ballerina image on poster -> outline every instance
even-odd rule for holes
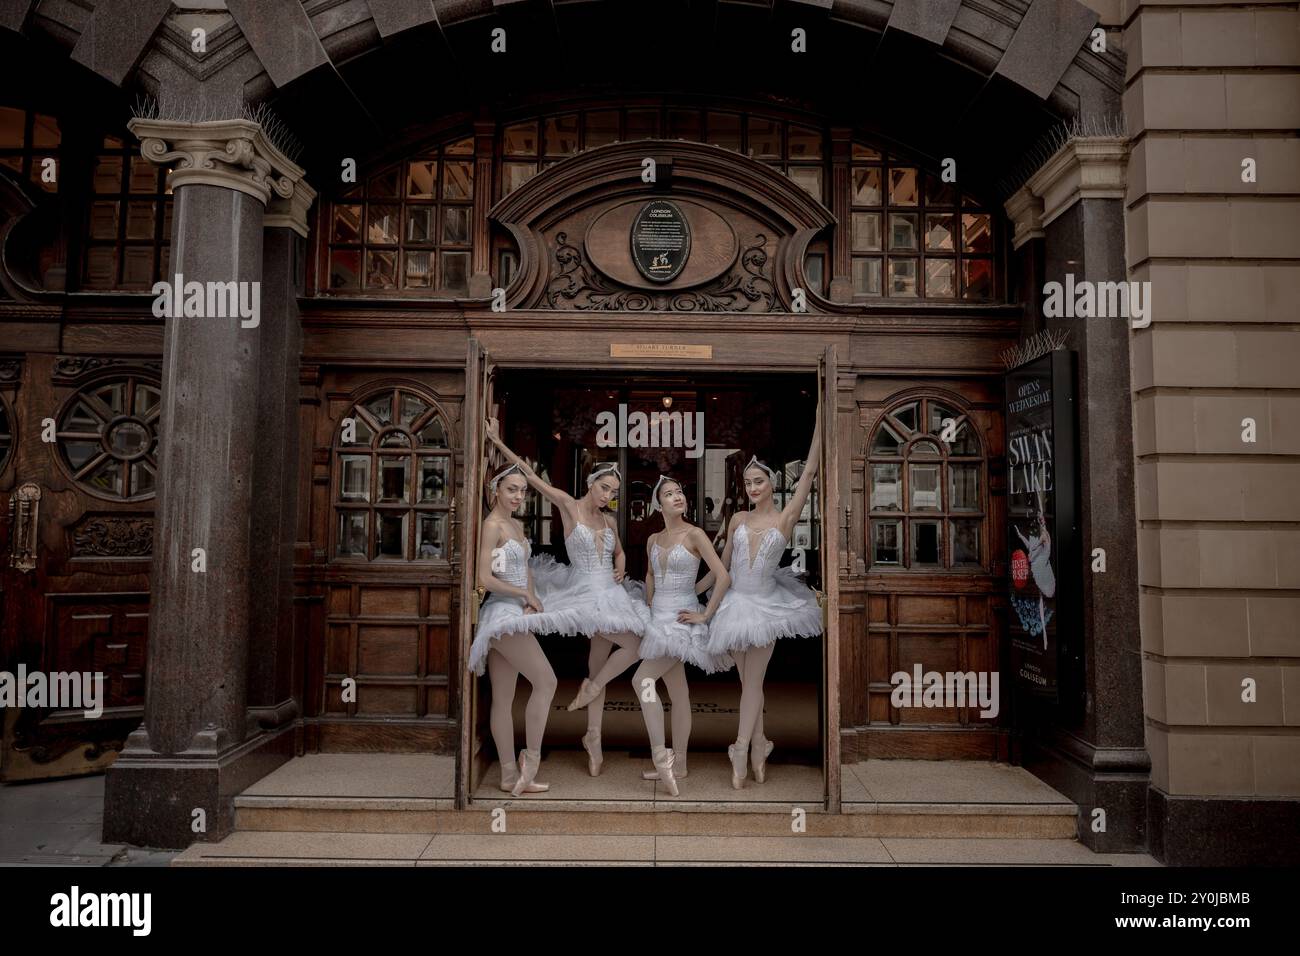
[[[602,766],[601,730],[606,684],[636,663],[644,622],[623,584],[626,558],[616,531],[614,517],[604,509],[620,488],[621,476],[613,463],[599,464],[586,478],[587,493],[576,499],[542,479],[501,441],[495,419],[488,419],[488,437],[511,463],[516,465],[532,487],[560,510],[569,562],[568,567],[534,557],[533,570],[547,592],[547,608],[561,615],[565,624],[561,634],[589,636],[588,674],[567,710],[588,709],[587,731],[581,742],[588,754],[590,775],[597,776]]]
[[[500,789],[515,795],[546,791],[550,786],[536,781],[544,730],[557,685],[555,674],[535,635],[564,630],[570,620],[547,610],[538,595],[529,563],[530,549],[522,524],[513,516],[523,504],[528,484],[516,465],[512,464],[495,475],[488,486],[492,507],[482,524],[476,569],[477,586],[490,592],[480,610],[467,664],[470,671],[481,676],[487,669],[491,687],[490,727],[501,765]],[[521,673],[532,687],[525,711],[526,746],[515,763],[512,709],[517,680]]]
[[[1046,602],[1054,597],[1056,582],[1051,563],[1051,541],[1042,491],[1037,493],[1037,510],[1030,528],[1030,537],[1023,534],[1018,526],[1012,525],[1026,549],[1030,572],[1039,594],[1036,604],[1037,618],[1037,629],[1031,626],[1034,622],[1025,613],[1026,606],[1033,608],[1032,602],[1013,594],[1012,598],[1023,626],[1031,634],[1041,632],[1044,650],[1048,643],[1046,627],[1051,614]]]
[[[740,712],[736,742],[728,747],[734,789],[743,789],[751,749],[756,782],[764,783],[767,760],[774,746],[763,732],[764,678],[778,639],[821,635],[823,630],[821,610],[815,592],[798,580],[791,568],[778,566],[812,487],[818,467],[821,437],[820,402],[817,421],[803,471],[785,507],[778,510],[773,497],[779,478],[774,470],[754,455],[743,470],[744,491],[751,509],[733,514],[721,561],[730,569],[731,584],[710,625],[709,653],[728,653],[734,659],[741,682]]]
[[[730,576],[704,530],[685,521],[688,500],[679,482],[661,474],[651,494],[649,511],[661,511],[665,527],[647,540],[648,570],[645,583],[646,603],[637,605],[645,617],[645,628],[640,647],[642,661],[632,680],[645,720],[655,770],[644,773],[643,778],[660,780],[674,797],[679,794],[677,780],[686,776],[686,750],[691,728],[690,700],[685,669],[687,662],[711,674],[732,667],[730,656],[708,652],[708,624],[730,586]],[[697,576],[701,560],[707,563],[715,579],[708,607],[702,607],[696,598]],[[672,750],[665,746],[664,709],[655,683],[662,677],[672,702]]]

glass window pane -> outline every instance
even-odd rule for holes
[[[330,255],[330,289],[358,289],[361,269],[361,250],[348,250],[332,249]]]
[[[584,138],[585,148],[592,148],[617,141],[619,137],[619,114],[617,110],[590,111],[585,115]]]
[[[905,439],[897,434],[898,433],[885,421],[878,430],[872,444],[871,455],[900,455],[900,449]]]
[[[119,204],[115,202],[96,202],[91,205],[90,238],[115,240],[117,236]]]
[[[379,502],[409,501],[408,484],[409,464],[411,460],[407,457],[380,457],[380,471]]]
[[[405,511],[397,514],[389,512],[377,512],[376,543],[376,557],[406,558],[406,540],[409,514]]]
[[[432,205],[411,205],[406,207],[406,230],[405,234],[407,243],[417,243],[422,244],[435,242],[434,221],[436,207]]]
[[[445,161],[443,165],[443,198],[453,200],[471,199],[473,195],[473,163],[460,161],[450,162]]]
[[[337,556],[367,558],[366,541],[366,512],[344,511],[339,513],[339,519],[337,545]]]
[[[404,392],[401,396],[401,409],[400,424],[409,427],[411,423],[428,409],[428,405],[418,397]]]
[[[367,242],[374,244],[396,244],[399,239],[399,217],[400,209],[399,205],[371,204],[368,208]]]
[[[472,137],[467,137],[444,146],[443,150],[445,154],[456,155],[474,155],[474,143]]]
[[[851,217],[852,227],[851,243],[853,251],[879,251],[881,247],[881,217],[880,213],[860,212],[853,212]]]
[[[805,256],[804,267],[804,272],[811,289],[820,294],[824,294],[824,256],[817,254],[809,254]]]
[[[110,383],[96,389],[93,394],[115,413],[121,413],[125,411],[125,401],[126,383],[119,381]]]
[[[869,146],[863,143],[857,142],[852,143],[852,160],[879,160],[881,156],[880,152]]]
[[[901,522],[897,520],[871,520],[872,536],[872,564],[900,565],[900,538]]]
[[[955,239],[954,235],[955,221],[953,214],[928,214],[926,218],[925,247],[927,251],[942,251],[951,252],[955,250]]]
[[[128,492],[128,496],[137,496],[148,493],[152,493],[156,487],[155,473],[146,461],[135,461],[130,466],[130,480],[131,486]]]
[[[436,197],[437,177],[437,162],[433,159],[425,159],[407,163],[407,198],[414,199],[432,199]]]
[[[889,219],[890,237],[889,242],[891,250],[908,251],[913,251],[917,250],[918,217],[913,214],[901,214],[891,213]]]
[[[918,204],[918,169],[902,167],[889,169],[889,202],[891,206],[914,206]]]
[[[530,163],[509,162],[502,165],[503,195],[508,194],[521,186],[537,173],[537,163]]]
[[[422,456],[420,460],[420,485],[419,498],[420,502],[441,500],[446,497],[446,470],[448,459],[443,456]]]
[[[446,557],[447,525],[447,515],[440,513],[420,513],[418,517],[417,542],[417,557],[423,559],[437,559]]]
[[[470,242],[470,229],[471,209],[467,207],[443,207],[443,227],[442,238],[445,243],[458,244],[466,244]]]
[[[872,467],[872,480],[870,504],[871,510],[899,510],[901,506],[900,464],[895,463],[874,463]]]
[[[126,238],[152,240],[155,234],[155,224],[156,206],[155,202],[132,201],[127,204]]]
[[[421,446],[425,447],[448,448],[444,427],[440,419],[435,418],[421,431],[419,438]]]
[[[527,122],[506,127],[503,132],[503,154],[507,156],[518,156],[535,157],[539,154],[538,131],[537,122]]]
[[[731,150],[739,152],[741,148],[741,118],[739,114],[710,112],[707,117],[708,128],[707,133],[707,142]]]
[[[89,484],[98,490],[118,496],[123,496],[122,479],[123,481],[122,463],[114,459],[109,458],[96,468],[87,480]]]
[[[397,275],[396,271],[397,257],[397,251],[383,251],[369,250],[367,254],[366,288],[371,289],[395,289],[397,285]]]
[[[145,452],[152,441],[149,431],[142,425],[134,421],[124,420],[111,429],[108,436],[109,449],[112,454],[121,458],[133,458]]]
[[[910,511],[928,510],[940,511],[939,472],[941,466],[937,463],[926,464],[910,463],[909,468],[909,486],[911,501]]]
[[[940,453],[938,445],[932,441],[928,440],[921,440],[913,444],[910,451],[911,457],[938,457]]]
[[[823,171],[820,167],[804,166],[792,166],[789,170],[788,176],[801,188],[820,203],[823,196]]]
[[[365,408],[375,420],[381,424],[389,424],[392,420],[392,393],[384,392],[365,403]]]
[[[61,430],[72,432],[98,433],[102,423],[96,414],[83,402],[77,402],[65,418]]]
[[[993,252],[991,217],[987,214],[981,213],[976,214],[968,213],[962,213],[962,247],[964,252],[983,253]]]
[[[656,137],[658,133],[658,110],[628,110],[627,115],[627,130],[626,139],[630,141]]]
[[[961,416],[952,409],[939,401],[929,400],[927,404],[927,416],[926,429],[929,433],[939,435],[943,429],[944,420],[954,420]]]
[[[367,198],[396,198],[399,194],[399,174],[398,167],[394,166],[384,170],[370,177],[367,183]]]
[[[853,204],[861,206],[881,206],[882,193],[881,188],[881,171],[879,167],[854,167],[852,171],[853,183]]]
[[[854,293],[861,295],[880,295],[882,274],[880,258],[865,258],[855,257],[852,262]]]
[[[147,415],[153,408],[157,407],[160,401],[160,392],[157,388],[137,382],[134,398],[134,414],[141,416]]]
[[[915,259],[896,259],[891,257],[889,261],[889,294],[893,296],[917,296],[917,263]]]
[[[780,122],[773,120],[752,116],[748,120],[748,155],[758,160],[777,160],[782,159]]]
[[[115,194],[122,192],[123,156],[109,156],[97,157],[93,178],[94,193]]]
[[[956,189],[954,183],[946,183],[939,176],[928,174],[924,177],[925,183],[925,197],[927,206],[955,206],[957,201]]]
[[[443,253],[441,260],[441,276],[440,289],[454,293],[467,294],[468,290],[469,253]]]
[[[392,430],[383,435],[380,441],[380,448],[409,448],[411,444],[410,440],[403,431]]]
[[[892,417],[896,419],[900,424],[910,431],[916,431],[918,427],[919,402],[909,402],[891,413]]]
[[[362,205],[334,205],[334,221],[332,241],[351,243],[360,241],[360,235],[362,212]]]
[[[23,149],[25,144],[25,131],[26,115],[24,110],[8,107],[0,107],[0,148],[11,149]]]
[[[352,446],[360,446],[369,447],[373,440],[373,433],[362,417],[355,414],[349,416],[353,426],[345,432],[341,425],[340,438],[341,444]]]
[[[980,511],[979,482],[979,465],[975,463],[961,463],[949,465],[950,481],[949,511]]]
[[[547,156],[567,156],[576,153],[578,149],[578,116],[576,113],[547,118],[544,122],[545,152]]]
[[[926,259],[925,264],[926,271],[925,292],[926,297],[954,297],[956,289],[956,272],[955,261],[950,259]]]
[[[935,521],[914,521],[911,525],[911,567],[936,567],[942,564],[942,554],[940,530],[940,523]]]
[[[953,566],[977,566],[981,563],[980,546],[980,536],[981,522],[977,520],[959,520],[950,522],[952,534]]]
[[[668,138],[697,142],[702,140],[702,114],[695,110],[670,110],[668,116]]]
[[[369,456],[342,455],[340,459],[341,463],[340,486],[340,497],[344,500],[370,500],[370,489],[369,477],[371,460]]]
[[[787,139],[787,158],[793,160],[806,160],[821,159],[823,155],[823,140],[820,132],[814,129],[792,125],[788,128]]]
[[[70,440],[61,443],[66,459],[74,471],[82,467],[102,450],[100,443],[96,441],[83,441]]]
[[[988,298],[992,296],[992,264],[990,259],[967,259],[962,261],[963,285],[963,297],[969,299],[977,299]]]

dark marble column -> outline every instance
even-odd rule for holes
[[[278,703],[276,637],[283,594],[280,502],[293,460],[282,456],[287,383],[298,354],[292,235],[278,228],[264,247],[264,212],[271,195],[290,200],[302,173],[268,144],[254,123],[188,125],[134,120],[144,156],[165,163],[181,160],[171,176],[174,206],[171,262],[172,282],[203,284],[203,315],[187,315],[177,303],[165,318],[156,528],[152,570],[145,718],[107,774],[104,840],[171,848],[224,837],[233,826],[233,796],[291,755],[292,724],[275,719]],[[208,285],[232,283],[255,315],[218,314]],[[250,647],[256,650],[257,668],[250,668]]]

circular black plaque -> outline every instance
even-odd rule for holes
[[[631,248],[633,260],[640,274],[651,281],[667,282],[677,277],[685,266],[690,250],[690,229],[687,220],[675,204],[666,200],[654,200],[647,203],[636,216],[631,228]]]

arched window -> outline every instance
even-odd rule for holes
[[[336,516],[333,553],[338,559],[448,561],[451,456],[444,419],[432,402],[406,387],[387,388],[356,404],[341,422],[334,443],[335,470],[334,493]]]
[[[58,418],[57,438],[59,458],[71,478],[86,490],[100,497],[135,501],[155,494],[161,395],[159,384],[139,376],[127,375],[98,381],[82,387],[64,406]]]
[[[975,429],[965,414],[934,398],[912,398],[892,408],[880,419],[868,448],[869,510],[868,546],[872,569],[905,568],[917,570],[976,569],[985,566],[986,483],[984,461]]]

